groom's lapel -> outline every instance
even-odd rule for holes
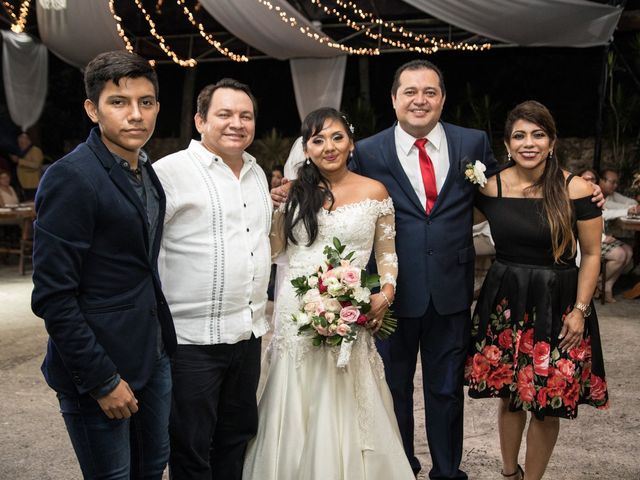
[[[381,146],[382,157],[386,163],[388,169],[394,178],[406,195],[415,206],[417,208],[424,213],[426,213],[424,207],[421,203],[402,166],[398,158],[395,142],[394,128],[393,127],[388,130]]]

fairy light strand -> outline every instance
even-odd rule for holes
[[[134,48],[131,42],[127,36],[122,26],[122,20],[120,16],[118,16],[115,10],[114,1],[116,0],[109,0],[109,8],[112,15],[116,23],[116,29],[119,36],[122,40],[124,44],[127,51],[131,53],[134,53]]]
[[[490,49],[492,44],[486,43],[481,45],[462,42],[450,42],[423,34],[415,33],[391,22],[385,21],[377,17],[372,13],[363,10],[351,0],[335,0],[335,3],[345,12],[350,10],[354,16],[359,17],[362,21],[366,21],[391,31],[393,33],[399,34],[409,41],[420,42],[431,45],[427,47],[422,47],[389,38],[379,33],[373,32],[370,27],[361,25],[356,21],[352,20],[347,14],[336,9],[322,4],[321,0],[310,0],[310,2],[320,8],[327,14],[335,16],[340,22],[345,24],[356,31],[361,31],[370,38],[381,41],[396,48],[427,53],[432,53],[440,49],[447,49],[471,51],[478,51]]]
[[[183,12],[187,19],[193,26],[197,28],[200,35],[203,38],[219,52],[224,55],[237,62],[248,62],[249,60],[247,56],[237,54],[222,46],[222,43],[214,38],[211,34],[206,32],[202,23],[196,21],[193,14],[185,3],[186,0],[177,0],[177,5],[181,7]]]
[[[379,55],[380,53],[379,48],[354,48],[339,43],[324,35],[320,35],[309,27],[301,25],[298,23],[295,17],[290,16],[278,6],[274,6],[269,0],[255,0],[260,4],[267,8],[268,10],[276,12],[281,20],[292,28],[299,31],[302,34],[321,44],[344,52],[349,54],[360,55]]]
[[[3,0],[3,5],[8,15],[14,20],[10,28],[13,32],[18,33],[24,32],[26,24],[27,19],[29,12],[31,0],[25,0],[21,2],[19,9],[19,15],[16,15],[14,5],[7,1],[8,0]]]

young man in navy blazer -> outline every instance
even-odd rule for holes
[[[65,423],[85,478],[161,478],[169,456],[168,424],[171,394],[171,381],[168,354],[175,350],[176,338],[170,313],[161,290],[156,265],[162,231],[165,203],[164,192],[142,148],[152,135],[159,109],[157,75],[146,60],[124,51],[101,53],[85,69],[86,113],[96,125],[87,140],[48,169],[40,184],[36,198],[37,219],[34,225],[34,289],[32,299],[33,312],[44,319],[49,336],[48,349],[42,368],[47,383],[56,391]]]
[[[442,73],[433,63],[418,59],[402,66],[396,72],[392,88],[392,100],[398,121],[394,126],[357,143],[351,167],[354,171],[383,182],[393,200],[396,212],[396,248],[399,264],[398,284],[393,310],[398,319],[398,328],[388,341],[379,343],[406,453],[416,474],[421,467],[414,453],[413,382],[419,349],[421,355],[426,416],[427,437],[432,460],[431,479],[466,479],[467,475],[459,469],[462,453],[463,427],[463,372],[469,338],[475,252],[472,239],[473,200],[478,186],[465,178],[465,165],[480,160],[489,170],[496,166],[487,135],[483,132],[440,122],[446,94]],[[417,139],[427,139],[424,148],[431,165],[427,170],[423,165]]]

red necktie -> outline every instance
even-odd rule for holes
[[[415,144],[418,149],[419,155],[420,170],[421,172],[425,191],[427,199],[426,206],[426,212],[430,213],[437,198],[437,191],[435,173],[434,167],[432,162],[426,151],[425,145],[428,141],[426,138],[416,139]]]

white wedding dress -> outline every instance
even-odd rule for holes
[[[393,408],[393,401],[385,380],[383,364],[370,333],[362,329],[353,345],[348,365],[342,369],[336,366],[339,347],[313,346],[309,337],[298,335],[298,325],[291,320],[291,314],[299,310],[300,303],[290,282],[292,278],[310,274],[325,261],[324,248],[337,238],[346,246],[344,254],[355,251],[355,265],[364,268],[374,247],[381,283],[395,283],[397,264],[394,242],[395,232],[394,212],[391,198],[382,201],[367,200],[340,207],[331,212],[322,209],[318,217],[319,233],[315,242],[308,248],[305,229],[299,223],[295,232],[299,245],[288,245],[289,273],[277,298],[277,310],[274,314],[275,331],[267,351],[263,371],[267,378],[259,403],[259,423],[257,435],[249,445],[245,459],[243,480],[413,480],[414,476],[404,452]],[[272,251],[276,254],[283,242],[280,234],[272,233]],[[276,211],[274,232],[281,232],[281,217]]]

